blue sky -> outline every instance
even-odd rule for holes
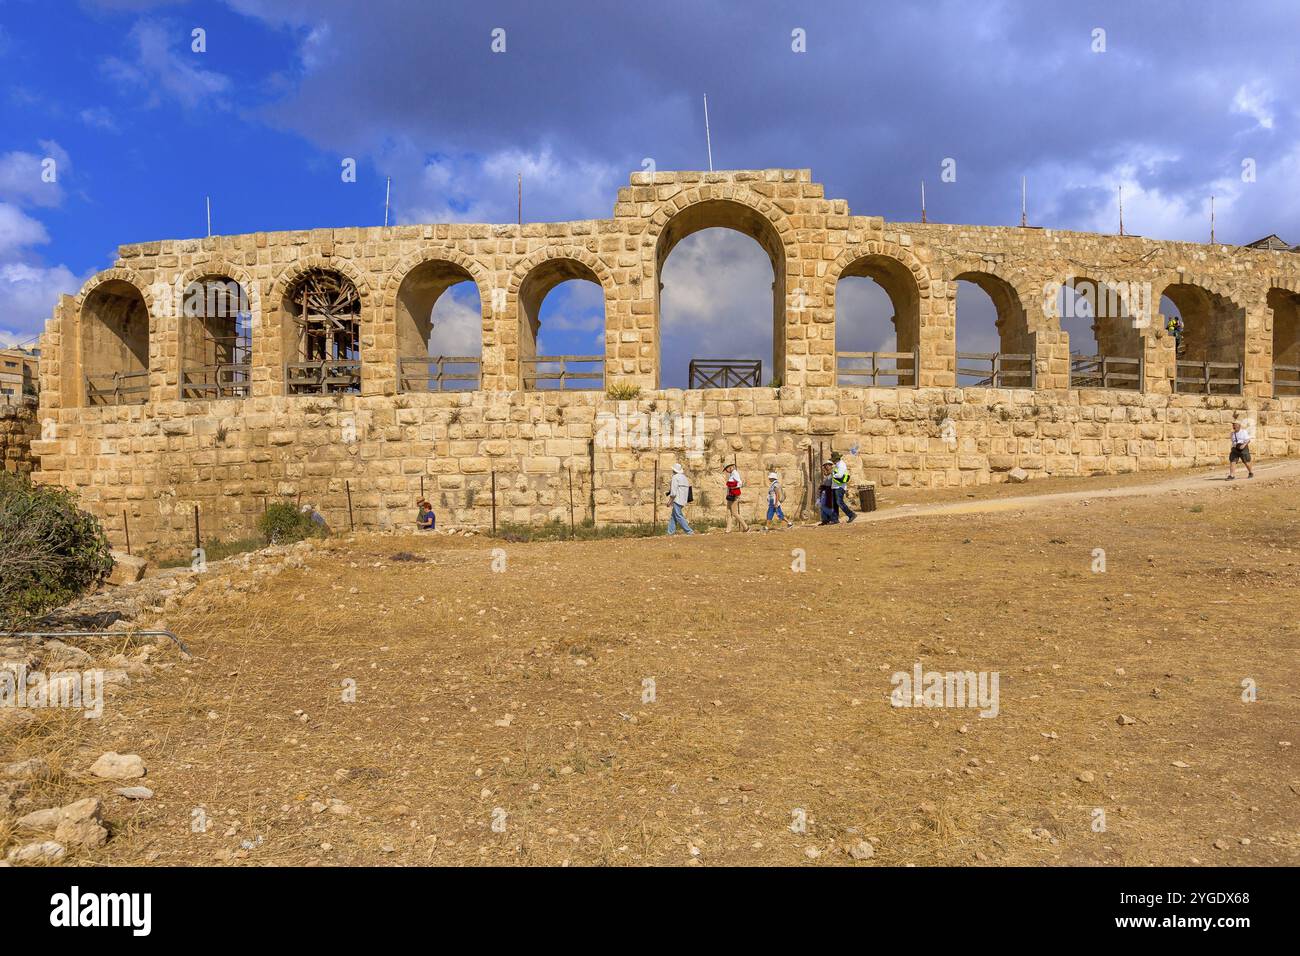
[[[393,221],[514,221],[516,172],[524,172],[526,220],[608,217],[616,189],[648,158],[664,169],[705,167],[701,93],[708,92],[716,168],[806,167],[858,213],[917,219],[919,181],[925,178],[931,220],[1009,225],[1018,221],[1020,175],[1029,176],[1031,221],[1052,227],[1114,231],[1116,186],[1124,185],[1127,231],[1163,238],[1206,239],[1209,195],[1216,194],[1220,240],[1241,243],[1272,232],[1300,243],[1300,149],[1294,95],[1300,72],[1295,50],[1300,7],[1291,2],[1055,2],[727,2],[421,3],[245,0],[202,2],[0,0],[0,129],[0,288],[7,292],[0,337],[21,340],[37,333],[55,300],[110,263],[119,243],[204,234],[204,195],[212,195],[215,233],[382,223],[385,176],[393,176]],[[665,370],[710,353],[770,355],[770,267],[750,239],[711,229],[680,244],[665,267]],[[599,295],[569,282],[551,293],[543,309],[543,344],[548,350],[583,353],[598,347]],[[881,347],[887,310],[866,288],[843,297],[863,313],[862,346]],[[473,300],[461,288],[440,304],[442,333],[464,340]],[[357,182],[340,180],[345,156],[357,160]],[[41,182],[42,160],[56,162],[57,183]],[[972,320],[963,347],[980,347],[979,321]],[[941,183],[941,164],[956,159],[957,181]],[[492,30],[505,29],[506,52],[492,53]],[[191,50],[195,28],[205,30],[206,51]],[[1255,161],[1256,181],[1242,182],[1244,159]],[[793,30],[805,31],[806,52],[792,50]],[[1097,29],[1105,31],[1105,52],[1094,52]],[[984,306],[964,290],[976,320]]]

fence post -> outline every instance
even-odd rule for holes
[[[574,510],[573,481],[571,461],[567,466],[569,486],[569,500],[570,512],[571,538],[576,540],[576,532]]]
[[[352,500],[350,490],[350,481],[345,480],[345,490],[347,498],[348,507],[349,523],[350,532],[354,532],[354,526]]]
[[[198,549],[202,548],[200,537],[200,529],[199,506],[196,502],[193,509],[194,519],[195,548]]]
[[[496,482],[495,469],[491,473],[491,511],[492,533],[495,538],[497,531],[496,504]]]
[[[128,515],[127,510],[123,509],[123,519],[127,554],[132,555],[130,539]]]
[[[914,362],[912,376],[912,385],[915,389],[920,387],[919,382],[920,360],[920,348],[918,343],[914,348]]]

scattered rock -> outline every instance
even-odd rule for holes
[[[1218,839],[1212,844],[1214,848],[1224,852],[1229,849],[1229,843],[1223,839]]]
[[[1016,483],[1025,483],[1029,478],[1029,474],[1023,469],[1019,467],[1014,467],[1007,473],[1009,481]]]
[[[141,580],[144,576],[148,567],[148,561],[129,555],[124,552],[113,550],[111,554],[114,564],[108,579],[109,584],[118,586],[135,583]]]
[[[128,799],[135,800],[146,800],[150,799],[154,796],[154,792],[150,788],[143,786],[130,786],[128,787],[116,788],[113,792]]]
[[[1081,782],[1088,783],[1092,783],[1096,777],[1092,771],[1084,771],[1077,775],[1077,779]]]
[[[121,754],[109,751],[100,756],[90,767],[90,773],[101,778],[117,780],[133,779],[145,776],[146,771],[142,760],[137,754]]]
[[[66,854],[66,847],[54,841],[37,842],[13,849],[7,854],[6,859],[10,864],[53,863],[61,861]]]
[[[18,829],[23,830],[37,831],[51,829],[57,826],[61,817],[61,809],[57,807],[33,811],[18,819],[16,825]]]
[[[1132,725],[1137,723],[1136,719],[1125,714],[1120,714],[1117,718],[1117,723],[1122,726]]]
[[[0,777],[18,780],[34,780],[43,778],[49,774],[49,765],[44,759],[36,757],[25,760],[13,762],[0,769]]]
[[[62,808],[60,821],[55,832],[55,840],[66,846],[72,846],[84,849],[92,849],[101,846],[108,840],[108,830],[102,826],[101,813],[101,801],[97,798],[87,798]]]
[[[875,851],[873,846],[869,841],[863,840],[850,848],[849,855],[855,860],[865,860],[873,857]]]

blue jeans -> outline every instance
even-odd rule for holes
[[[851,523],[857,515],[849,507],[845,499],[846,487],[835,487],[833,489],[835,500],[835,504],[837,511],[843,512]]]
[[[686,534],[694,534],[693,530],[690,526],[685,517],[682,510],[682,506],[674,501],[671,506],[671,512],[667,527],[667,535],[674,535],[676,527],[680,527]]]

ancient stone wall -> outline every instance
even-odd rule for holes
[[[337,526],[347,526],[347,492],[358,527],[409,521],[422,484],[445,522],[488,524],[496,472],[498,520],[569,519],[571,474],[575,512],[605,522],[650,519],[656,458],[662,483],[679,452],[706,491],[724,459],[737,459],[756,499],[769,467],[796,487],[810,447],[842,450],[858,478],[930,486],[995,481],[1016,466],[1035,476],[1168,468],[1222,459],[1233,414],[1252,419],[1261,456],[1300,452],[1300,398],[1275,382],[1275,355],[1295,356],[1300,258],[1291,253],[1024,228],[892,223],[851,214],[844,200],[828,200],[806,170],[634,174],[606,220],[517,225],[455,224],[333,229],[165,241],[123,246],[116,264],[58,303],[41,342],[41,419],[54,422],[50,437],[34,444],[43,479],[74,486],[120,537],[124,510],[139,545],[187,540],[196,503],[211,536],[246,534],[266,501],[313,502]],[[718,225],[753,235],[771,258],[774,274],[773,388],[659,390],[659,274],[671,247],[694,231]],[[523,389],[539,298],[555,281],[587,277],[605,290],[605,384],[640,387],[637,402],[617,403],[600,391],[556,393]],[[291,319],[286,294],[309,269],[331,269],[359,292],[361,372],[358,395],[286,395]],[[181,400],[180,376],[188,321],[175,293],[206,275],[240,283],[252,315],[248,397]],[[471,278],[479,290],[483,327],[480,389],[462,393],[405,392],[398,371],[440,289],[456,278]],[[874,277],[895,302],[898,350],[917,355],[916,388],[839,387],[834,296],[842,276]],[[965,278],[987,290],[997,307],[1002,352],[1031,355],[1032,388],[957,388],[956,287]],[[1056,308],[1059,287],[1091,282],[1115,295],[1097,319],[1097,342],[1138,369],[1132,388],[1081,388]],[[1228,367],[1229,386],[1209,395],[1174,387],[1178,359],[1157,313],[1166,289],[1189,321],[1187,340]],[[142,404],[88,405],[86,376],[105,374],[106,327],[120,340],[121,371],[140,376]],[[147,342],[140,341],[139,316],[147,317]]]
[[[31,443],[39,437],[41,431],[36,416],[36,402],[23,402],[19,404],[0,404],[0,470],[8,473],[29,474],[37,465],[37,460],[32,454]]]

